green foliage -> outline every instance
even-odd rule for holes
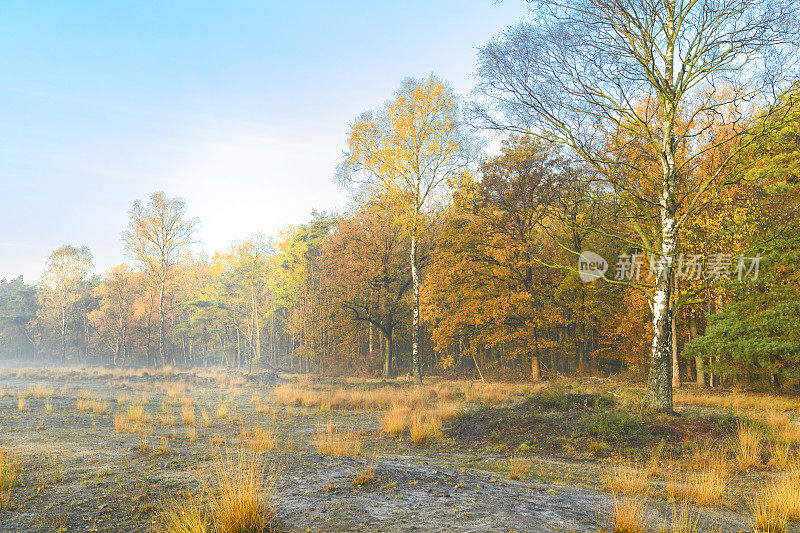
[[[21,276],[9,281],[4,279],[0,280],[0,350],[5,353],[14,354],[32,351],[33,347],[27,337],[25,328],[27,323],[36,316],[37,302],[36,290],[33,286],[25,284]]]
[[[627,412],[619,410],[601,410],[592,412],[580,420],[580,427],[589,435],[603,441],[633,440],[637,439],[644,438],[646,433],[640,421],[634,416]]]

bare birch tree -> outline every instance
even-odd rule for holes
[[[196,219],[186,219],[186,202],[181,198],[166,198],[163,192],[156,192],[151,195],[147,206],[137,199],[129,213],[129,225],[123,236],[127,250],[145,270],[156,284],[158,295],[159,321],[159,353],[161,364],[165,363],[165,311],[164,307],[165,289],[175,271],[175,267],[185,259],[189,246],[192,242],[197,223]]]
[[[678,232],[685,221],[728,183],[728,170],[743,149],[758,140],[745,117],[772,102],[786,78],[794,72],[798,32],[798,1],[774,0],[540,0],[533,11],[532,21],[515,26],[480,50],[477,119],[487,128],[527,133],[561,144],[603,181],[603,191],[613,198],[634,230],[638,247],[660,258],[659,272],[648,294],[653,316],[653,337],[647,401],[653,409],[672,411],[670,302]],[[705,153],[723,145],[734,146],[702,180],[691,177],[691,169]],[[626,143],[635,143],[654,155],[656,165],[642,165],[618,154],[626,152]],[[706,134],[712,130],[721,136],[709,140]]]
[[[406,79],[394,97],[376,114],[364,113],[352,125],[348,139],[349,148],[338,171],[339,179],[344,183],[358,184],[373,199],[388,198],[410,235],[409,255],[412,279],[413,310],[412,325],[412,371],[416,382],[421,384],[421,363],[419,351],[420,305],[419,241],[426,213],[432,212],[443,186],[469,163],[471,154],[468,141],[458,123],[458,100],[448,85],[432,76],[422,81]]]
[[[58,331],[61,343],[61,364],[66,363],[66,340],[71,311],[81,297],[81,287],[93,267],[92,254],[88,247],[78,247],[66,245],[55,250],[48,256],[45,271],[42,277],[41,304],[41,311],[51,316],[58,326]]]

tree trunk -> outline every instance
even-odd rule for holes
[[[165,319],[164,306],[164,281],[160,282],[159,295],[159,357],[162,365],[166,363],[165,354],[165,347],[164,324]]]
[[[421,364],[420,360],[419,347],[420,314],[419,305],[419,279],[417,261],[417,241],[416,228],[413,228],[411,236],[411,249],[410,253],[413,293],[413,311],[412,334],[412,370],[415,383],[422,384]]]
[[[255,289],[253,285],[251,292],[252,298],[253,326],[255,330],[255,357],[260,360],[261,356],[261,350],[260,329],[258,308],[258,304],[257,300],[255,296]],[[252,359],[251,361],[250,368],[252,372]]]
[[[536,382],[541,380],[541,372],[540,367],[539,358],[536,354],[531,354],[531,380]]]
[[[676,318],[674,310],[671,314],[671,323],[672,357],[673,370],[672,373],[672,385],[673,389],[680,387],[680,368],[678,356],[678,347],[676,329]]]
[[[699,357],[695,357],[696,377],[696,381],[697,385],[701,386],[705,385],[705,373],[703,369],[703,362],[702,358],[698,356]],[[690,313],[689,320],[689,328],[690,340],[695,338],[698,334],[697,325],[697,319],[694,313]]]
[[[382,377],[385,379],[389,379],[393,377],[393,349],[392,334],[385,335],[381,329],[378,329],[378,334],[381,339],[381,349],[383,357],[383,368]]]
[[[66,363],[66,333],[67,329],[66,324],[66,310],[62,306],[61,313],[61,342],[62,348],[61,361],[62,365]]]
[[[648,380],[648,403],[651,408],[666,412],[673,412],[671,354],[671,316],[670,303],[672,290],[673,266],[676,244],[676,200],[675,196],[677,175],[676,164],[676,140],[674,132],[674,123],[677,112],[675,105],[674,73],[675,27],[675,0],[670,0],[665,15],[668,19],[666,36],[667,40],[664,77],[666,84],[662,97],[662,132],[663,142],[661,151],[662,179],[659,203],[660,221],[660,257],[656,259],[662,261],[657,272],[652,303],[653,317],[653,338],[650,370]]]

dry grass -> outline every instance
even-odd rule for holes
[[[750,501],[751,520],[754,531],[768,533],[783,533],[786,529],[786,525],[788,517],[787,509],[777,504],[781,496],[776,495],[776,486],[762,488]]]
[[[785,412],[769,411],[762,416],[764,422],[769,426],[776,438],[791,443],[800,443],[800,424],[791,420]]]
[[[332,421],[328,421],[327,425],[323,428],[317,428],[317,440],[316,444],[319,453],[327,455],[342,456],[356,456],[360,455],[363,447],[363,442],[360,435],[356,431],[349,429],[343,431],[334,427]]]
[[[76,406],[78,410],[86,412],[91,412],[95,414],[106,414],[109,410],[107,402],[103,400],[81,396],[76,399]]]
[[[312,388],[311,382],[306,379],[298,379],[295,383],[278,386],[273,391],[277,404],[298,407],[318,407],[324,411],[336,409],[371,409],[386,410],[398,405],[417,410],[441,402],[439,417],[445,420],[456,415],[458,411],[458,404],[464,402],[473,403],[494,404],[506,402],[513,396],[528,394],[533,390],[528,384],[494,383],[485,383],[462,381],[442,382],[413,387],[386,385],[367,390],[351,388],[335,388],[328,390],[319,390]],[[355,383],[356,379],[347,381]],[[360,382],[366,383],[367,379]]]
[[[285,405],[310,407],[319,405],[322,398],[320,394],[312,390],[294,385],[290,384],[277,386],[273,391],[277,403]]]
[[[661,533],[698,533],[700,530],[700,513],[693,511],[687,502],[682,502],[679,508],[677,502],[673,501],[672,505],[671,522],[668,526],[660,528]]]
[[[353,479],[353,485],[358,486],[363,486],[371,484],[375,479],[375,466],[376,454],[374,453],[368,462],[365,462],[364,467]]]
[[[519,480],[528,475],[531,470],[531,461],[527,459],[514,455],[512,455],[507,462],[506,469],[511,480]]]
[[[422,446],[439,437],[442,423],[441,419],[434,414],[430,414],[425,412],[416,412],[412,415],[409,429],[409,433],[412,441],[415,446]]]
[[[643,495],[647,494],[649,486],[649,474],[647,470],[639,468],[634,463],[621,463],[612,467],[606,474],[606,488],[615,493],[619,493],[627,495]]]
[[[228,404],[222,403],[217,406],[217,407],[214,414],[214,418],[219,419],[224,419],[228,414],[229,409],[227,405]]]
[[[747,471],[761,464],[761,454],[763,447],[764,436],[760,428],[756,425],[752,423],[739,420],[737,423],[737,433],[734,447],[738,464],[743,471]]]
[[[716,465],[710,465],[700,471],[684,471],[668,477],[666,485],[667,493],[673,498],[692,501],[698,505],[703,506],[714,505],[721,499],[730,480],[730,475],[724,463],[720,462]]]
[[[640,498],[625,496],[618,496],[615,492],[612,496],[613,501],[610,515],[606,515],[604,520],[605,530],[611,533],[643,533],[649,530],[646,520],[648,510],[644,499]]]
[[[790,465],[791,458],[790,451],[790,443],[779,440],[773,440],[770,445],[769,451],[770,453],[770,458],[769,463],[772,468],[783,470],[787,469]]]
[[[209,533],[211,530],[211,517],[201,497],[193,496],[185,496],[182,498],[168,503],[163,506],[159,521],[161,525],[159,530],[163,533]]]
[[[10,502],[10,489],[18,485],[20,481],[21,468],[9,454],[5,450],[0,450],[0,510],[8,506]]]
[[[142,423],[149,422],[150,418],[142,404],[130,404],[127,409],[126,416],[127,419],[132,422],[138,422]]]
[[[215,530],[233,533],[241,533],[263,531],[272,524],[274,509],[273,495],[277,472],[274,468],[268,469],[262,455],[239,450],[235,452],[226,451],[215,458],[211,475],[205,491],[208,506]]]
[[[242,429],[241,438],[241,443],[252,451],[257,452],[271,451],[277,448],[278,444],[278,439],[274,430],[269,428],[263,428],[259,426],[255,426],[250,429]]]
[[[675,402],[740,411],[756,411],[765,412],[772,411],[795,412],[800,411],[800,401],[792,398],[765,394],[741,393],[721,393],[717,394],[707,393],[700,393],[686,389],[679,389],[675,395]]]
[[[156,420],[161,426],[168,427],[172,427],[176,425],[176,420],[174,415],[170,412],[163,410],[156,416]]]
[[[52,387],[48,387],[42,384],[31,385],[27,390],[27,395],[39,399],[48,398],[54,395],[54,390]]]
[[[207,532],[248,533],[266,531],[271,528],[274,517],[274,489],[277,476],[277,468],[269,468],[260,454],[240,449],[233,452],[227,450],[215,456],[211,470],[204,481],[202,494],[195,496],[185,496],[166,505],[161,516],[161,531],[172,533],[203,533]]]
[[[25,412],[29,409],[28,408],[25,395],[24,394],[20,394],[18,398],[17,407],[18,405],[18,411],[21,412]]]
[[[149,424],[151,421],[151,417],[146,411],[143,405],[139,404],[129,404],[127,410],[123,412],[119,411],[115,413],[113,418],[115,429],[118,433],[135,433],[146,434],[150,433]]]
[[[193,405],[183,405],[181,411],[181,418],[183,425],[190,426],[195,426],[195,409]]]
[[[392,406],[391,410],[385,413],[381,420],[381,427],[384,432],[396,436],[401,435],[409,425],[411,412],[409,407],[394,403]]]
[[[751,499],[751,513],[754,527],[759,531],[779,532],[784,530],[787,521],[800,521],[800,470],[795,467],[792,471],[779,477],[773,484],[765,486]]]

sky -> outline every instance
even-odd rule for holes
[[[335,211],[345,209],[348,196],[332,179],[343,151],[349,124],[363,111],[379,108],[408,76],[422,78],[432,73],[449,82],[457,93],[465,95],[475,85],[476,49],[525,16],[528,7],[523,0],[467,0],[387,2],[317,1],[99,1],[41,2],[0,0],[0,279],[21,275],[32,284],[40,278],[48,252],[64,244],[90,247],[98,274],[127,261],[121,239],[132,203],[157,191],[186,199],[189,216],[200,218],[197,248],[210,255],[258,231],[273,236],[282,228],[308,220],[312,209]]]

